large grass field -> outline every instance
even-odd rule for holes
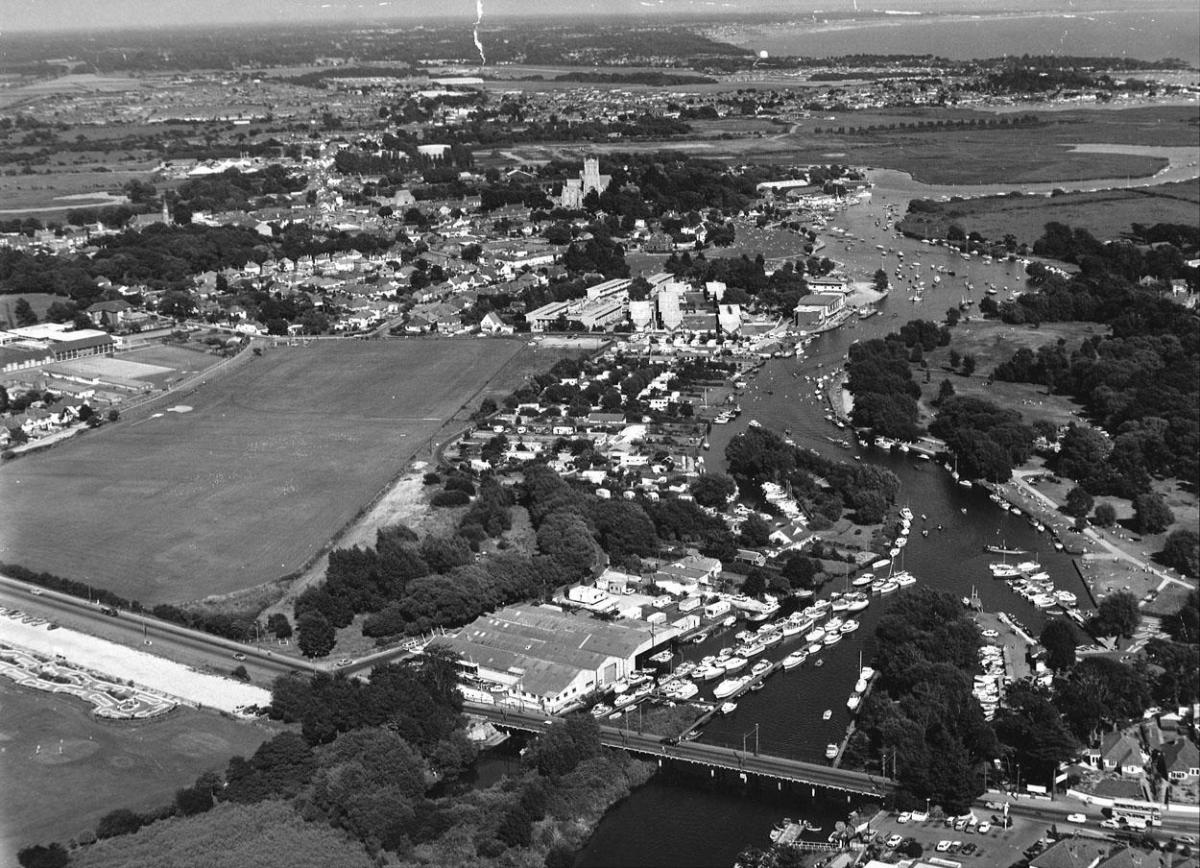
[[[1162,223],[1194,224],[1200,201],[1200,179],[1153,187],[1067,193],[1051,197],[1041,196],[993,197],[938,203],[936,212],[910,213],[902,226],[907,231],[918,231],[927,237],[945,238],[951,225],[958,225],[967,233],[978,231],[984,238],[999,241],[1011,232],[1019,243],[1032,244],[1043,235],[1045,223],[1054,221],[1085,229],[1101,240],[1117,239],[1128,233],[1135,222],[1147,225]]]
[[[131,413],[119,423],[0,467],[0,499],[6,515],[0,534],[0,560],[91,582],[145,603],[187,601],[248,588],[295,572],[416,456],[428,457],[428,448],[446,422],[465,408],[475,409],[485,386],[503,370],[505,381],[520,380],[526,369],[520,340],[423,339],[375,342],[337,341],[271,349],[231,373],[174,398],[174,412]]]
[[[102,723],[93,718],[85,702],[22,687],[0,677],[0,829],[0,864],[15,864],[15,853],[21,846],[54,840],[65,842],[83,832],[93,830],[100,817],[120,807],[144,811],[171,802],[176,789],[191,784],[199,774],[211,768],[223,770],[232,754],[249,755],[273,733],[262,726],[238,722],[213,713],[181,709],[156,722]]]
[[[949,379],[958,395],[981,398],[1004,408],[1019,411],[1026,423],[1044,420],[1060,426],[1079,419],[1080,408],[1067,395],[1047,394],[1046,387],[1034,384],[997,381],[988,386],[987,379],[998,364],[1008,361],[1018,349],[1026,348],[1035,351],[1042,346],[1064,340],[1068,349],[1076,349],[1085,338],[1109,332],[1107,327],[1095,323],[1075,322],[1044,323],[1038,328],[1009,325],[999,321],[974,318],[953,328],[951,345],[926,354],[932,376],[928,384],[914,371],[914,377],[922,387],[922,403],[927,411],[936,396],[942,380]],[[963,355],[974,355],[979,366],[970,378],[951,371],[948,359],[951,348]]]

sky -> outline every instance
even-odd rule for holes
[[[4,32],[145,27],[205,26],[269,21],[351,23],[391,19],[412,21],[430,17],[432,8],[441,17],[474,18],[476,0],[227,0],[0,0],[0,52]],[[641,15],[702,17],[764,13],[806,14],[815,9],[830,12],[876,9],[927,11],[962,10],[980,12],[1020,8],[1121,6],[1111,0],[924,0],[712,0],[483,0],[486,17],[540,14],[556,16],[585,15]],[[1159,5],[1173,5],[1173,0],[1166,0]]]

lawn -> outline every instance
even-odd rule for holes
[[[1027,424],[1042,419],[1059,426],[1078,420],[1079,407],[1066,395],[1048,395],[1045,385],[996,381],[988,386],[987,379],[997,365],[1009,359],[1018,349],[1027,348],[1036,351],[1040,346],[1064,340],[1069,349],[1075,348],[1088,336],[1107,333],[1107,328],[1094,323],[1068,322],[1043,324],[1038,328],[1010,325],[994,320],[972,319],[953,328],[951,345],[926,354],[931,376],[928,385],[916,368],[913,375],[923,390],[923,403],[926,407],[937,394],[942,380],[949,379],[957,395],[978,397],[1005,408],[1019,411]],[[978,368],[970,378],[950,370],[948,359],[950,349],[976,356]]]
[[[20,687],[5,678],[0,678],[0,781],[0,818],[0,863],[15,864],[15,850],[30,843],[67,840],[94,829],[99,818],[120,806],[142,811],[171,802],[176,789],[192,783],[199,774],[209,769],[224,769],[231,755],[250,755],[272,732],[264,727],[230,720],[217,714],[181,708],[154,722],[102,723],[92,717],[86,702]]]
[[[525,363],[508,364],[525,346],[520,340],[423,340],[314,342],[306,347],[271,348],[260,358],[174,399],[171,412],[129,413],[123,421],[39,454],[15,460],[0,468],[0,497],[8,508],[0,540],[0,560],[94,583],[147,604],[185,601],[232,592],[278,579],[301,568],[415,456],[426,457],[446,421],[477,406],[485,385],[504,369],[506,382],[524,375]]]

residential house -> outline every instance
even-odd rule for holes
[[[1188,780],[1194,780],[1200,777],[1200,751],[1194,743],[1187,739],[1181,738],[1162,746],[1162,757],[1167,773],[1168,779],[1174,783],[1182,783]]]
[[[1144,767],[1147,759],[1138,742],[1132,735],[1124,732],[1106,733],[1102,739],[1099,754],[1100,763],[1105,770],[1114,771],[1127,776],[1138,776],[1144,774]]]

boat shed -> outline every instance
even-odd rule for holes
[[[513,605],[476,619],[453,636],[435,638],[434,643],[452,649],[479,683],[489,685],[495,700],[554,714],[580,701],[583,697],[628,675],[636,666],[637,658],[670,641],[681,632],[678,628],[628,620],[606,621],[581,613],[567,613],[553,606]]]

